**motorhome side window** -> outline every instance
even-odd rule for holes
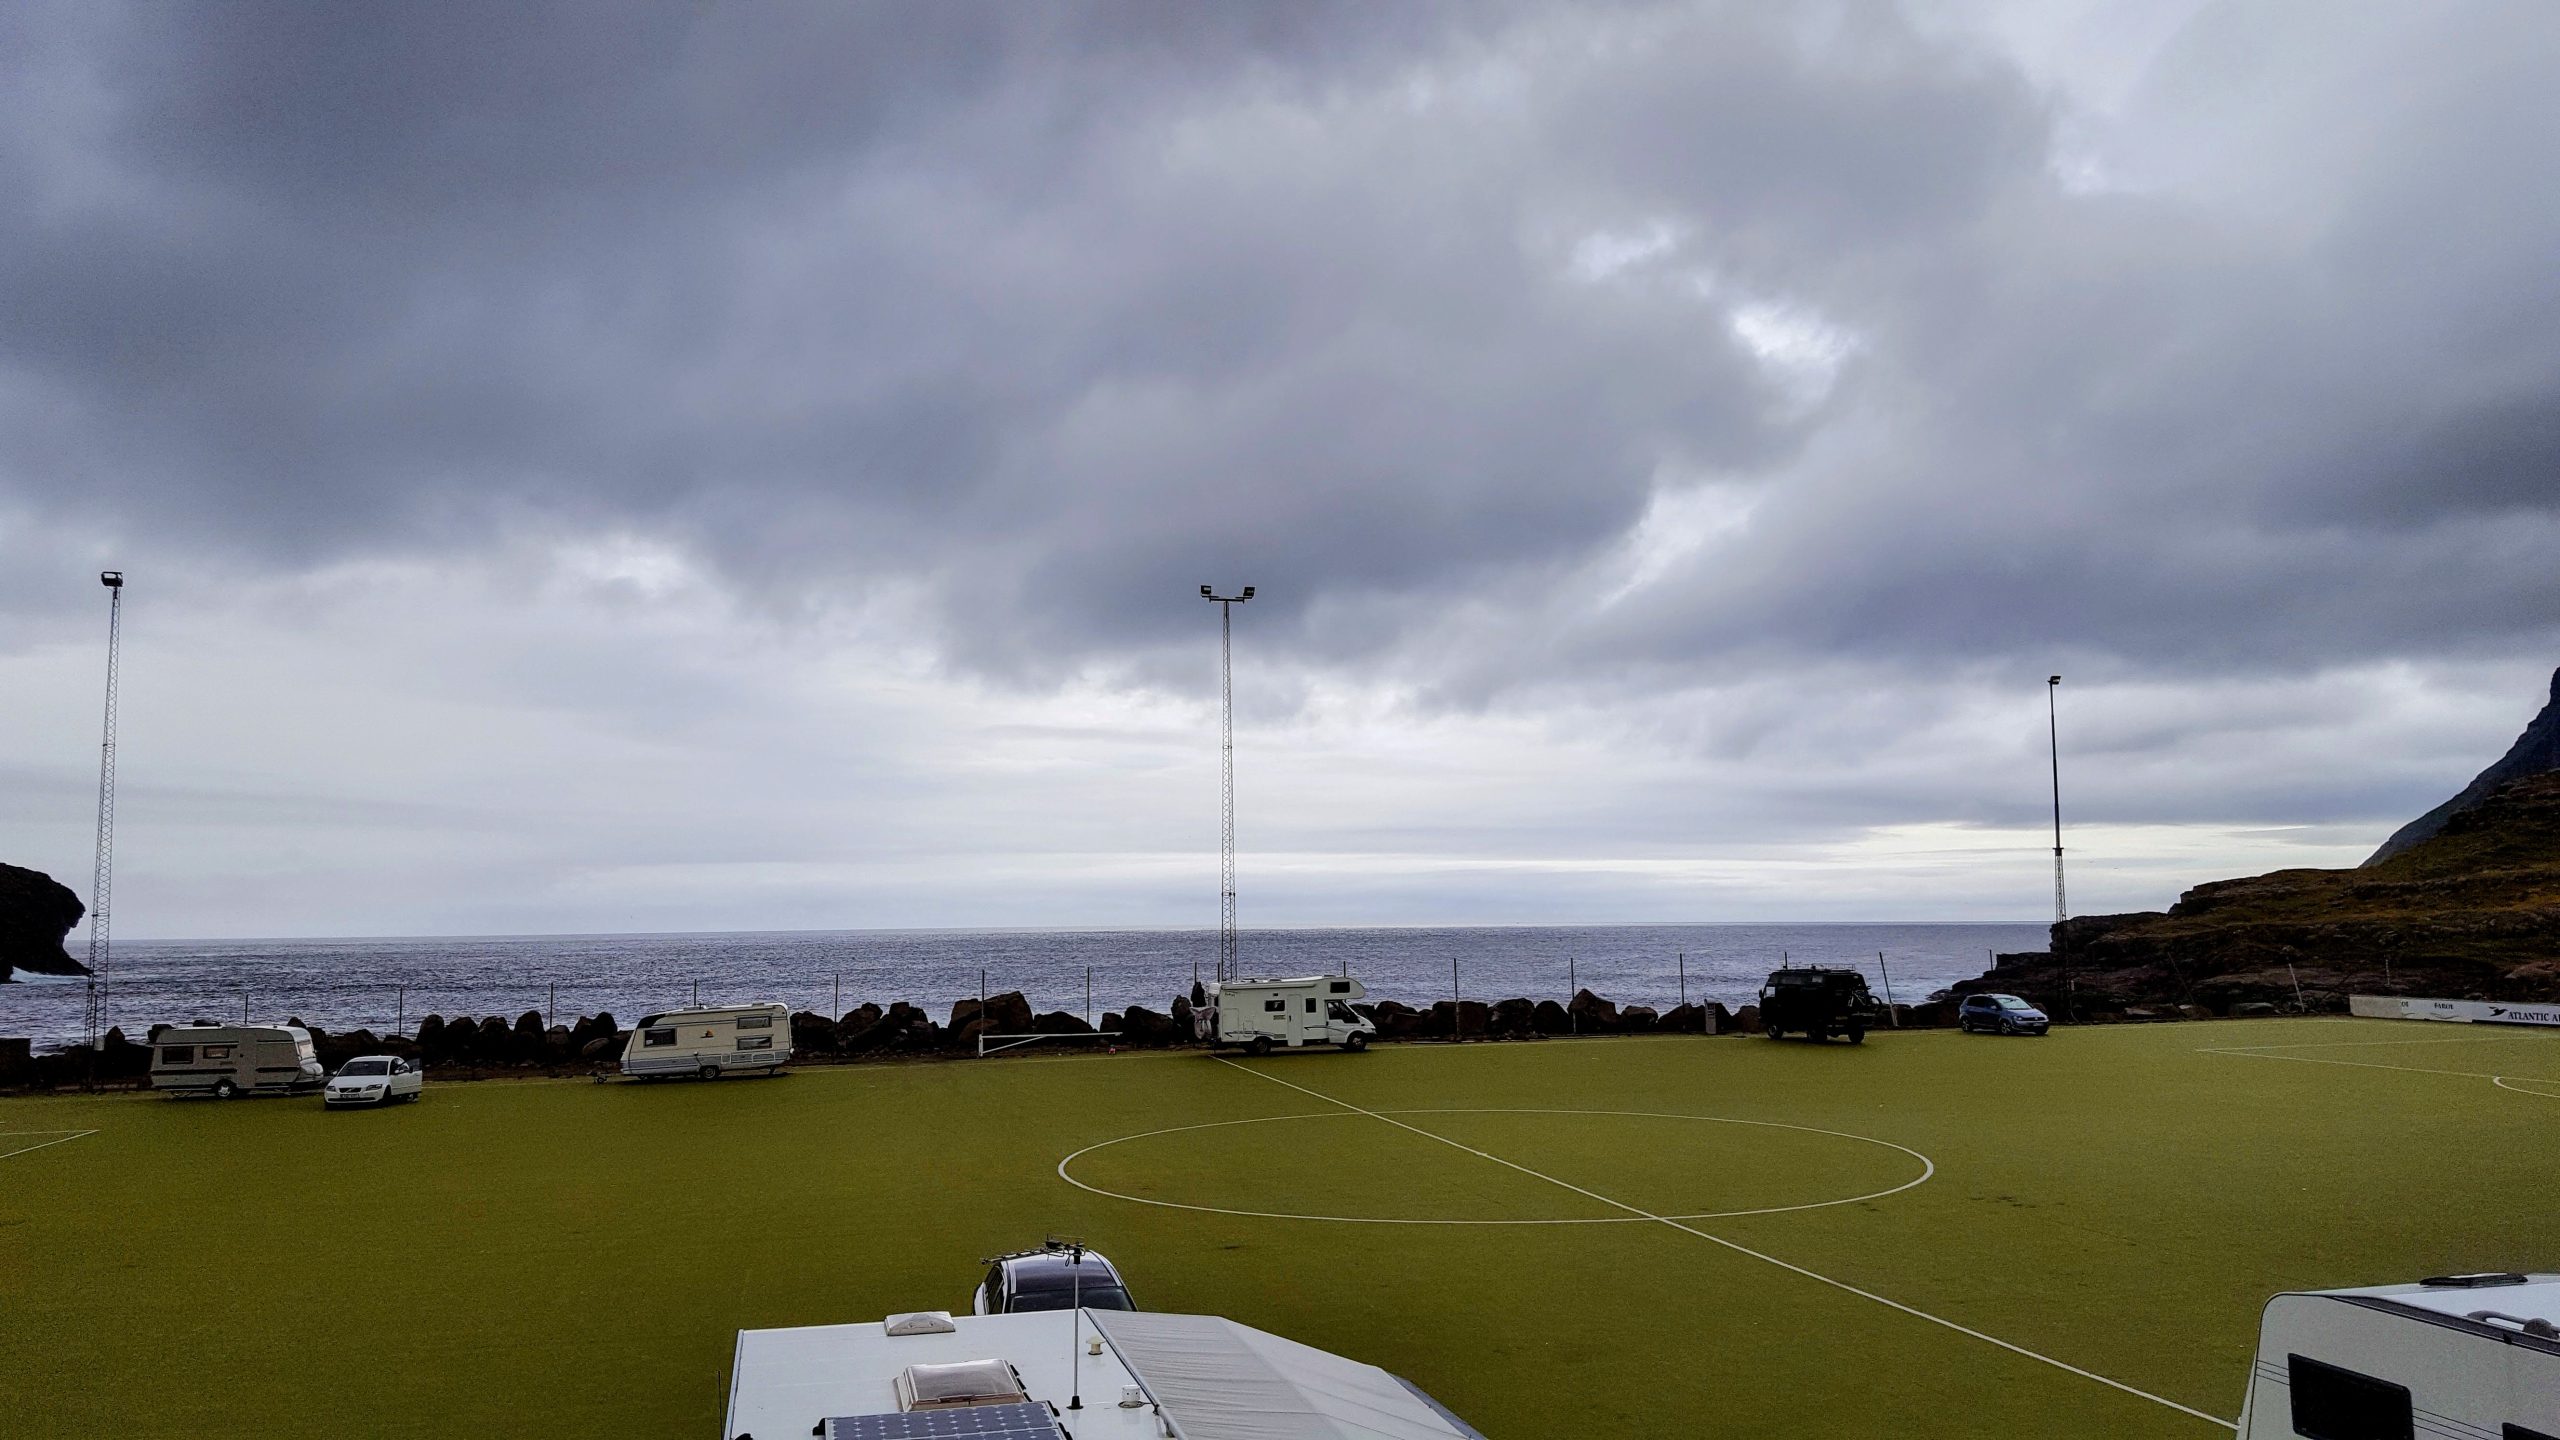
[[[643,1031],[643,1048],[671,1046],[675,1043],[675,1031],[673,1027],[660,1027]]]
[[[1330,982],[1329,993],[1335,995],[1347,995],[1350,991],[1350,984],[1346,981]]]
[[[2297,1354],[2287,1355],[2293,1430],[2308,1440],[2414,1440],[2414,1418],[2411,1392],[2406,1387]]]
[[[162,1048],[162,1061],[168,1064],[191,1064],[194,1057],[194,1046],[167,1046]]]
[[[771,1014],[758,1014],[738,1016],[736,1020],[736,1028],[743,1030],[758,1029],[770,1029],[773,1023]]]
[[[769,1050],[772,1046],[772,1036],[739,1036],[736,1041],[736,1049],[740,1051]]]
[[[1286,1004],[1285,999],[1275,998],[1265,1001],[1265,1012],[1285,1012]]]
[[[1357,1023],[1358,1016],[1347,1003],[1338,1000],[1328,1002],[1328,1018],[1338,1021]]]

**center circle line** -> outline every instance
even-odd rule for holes
[[[1650,1217],[1632,1215],[1582,1218],[1487,1219],[1351,1216],[1264,1211],[1163,1200],[1110,1190],[1078,1179],[1069,1169],[1075,1161],[1095,1151],[1147,1139],[1206,1130],[1308,1119],[1357,1118],[1357,1112],[1338,1110],[1255,1117],[1160,1128],[1100,1141],[1070,1153],[1055,1168],[1064,1182],[1098,1196],[1162,1208],[1245,1218],[1387,1225],[1515,1226],[1649,1223]],[[1537,1115],[1660,1119],[1747,1126],[1825,1136],[1891,1149],[1921,1162],[1921,1174],[1896,1186],[1864,1194],[1799,1204],[1670,1215],[1663,1219],[1693,1221],[1800,1212],[1883,1199],[1913,1189],[1935,1177],[1935,1162],[1918,1150],[1871,1136],[1779,1122],[1665,1112],[1509,1107],[1378,1110],[1379,1115]]]

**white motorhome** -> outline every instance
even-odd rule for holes
[[[298,1026],[212,1025],[165,1026],[151,1042],[154,1053],[150,1079],[155,1089],[176,1094],[204,1094],[225,1100],[243,1094],[301,1093],[321,1089],[327,1079],[307,1030]]]
[[[789,1061],[791,1050],[789,1010],[782,1002],[761,1002],[742,1005],[698,1008],[643,1016],[634,1027],[619,1063],[624,1075],[646,1077],[692,1074],[709,1081],[733,1072],[773,1074]]]
[[[1144,1440],[1268,1440],[1272,1437],[1359,1436],[1383,1440],[1484,1440],[1425,1392],[1388,1371],[1218,1317],[1084,1309],[972,1316],[920,1311],[871,1322],[738,1332],[723,1437],[922,1440],[926,1437],[981,1437],[986,1440]]]
[[[1364,1049],[1377,1032],[1374,1023],[1352,1008],[1366,993],[1359,980],[1337,976],[1313,976],[1282,979],[1237,979],[1205,986],[1205,1003],[1194,1010],[1197,1037],[1217,1046],[1241,1046],[1258,1055],[1274,1048],[1334,1044],[1352,1052]]]
[[[2241,1440],[2304,1436],[2352,1440],[2414,1440],[2418,1436],[2477,1436],[2495,1440],[2553,1440],[2560,1435],[2560,1274],[2497,1273],[2438,1277],[2414,1284],[2278,1295],[2268,1303],[2239,1426]]]

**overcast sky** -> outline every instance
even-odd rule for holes
[[[2542,700],[2560,649],[2560,33],[2547,0],[1533,4],[135,5],[0,9],[0,856],[88,888],[107,565],[128,572],[117,933],[177,936],[1216,923],[1216,622],[1199,584],[1259,587],[1236,615],[1240,908],[1247,925],[2048,916],[2045,676],[2057,671],[2075,911],[2156,907],[2197,881],[2289,865],[2347,865],[2497,756]]]

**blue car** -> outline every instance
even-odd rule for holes
[[[1964,1032],[2040,1036],[2048,1034],[2050,1019],[2044,1012],[2017,996],[2002,994],[1978,994],[1964,998],[1958,1012],[1959,1026]]]

